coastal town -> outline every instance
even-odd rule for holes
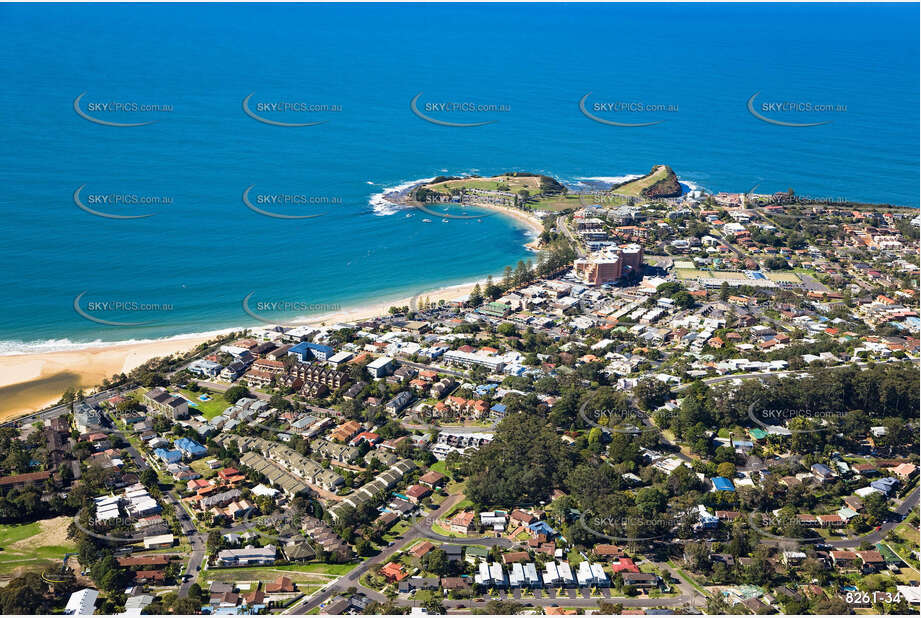
[[[504,213],[528,218],[538,229],[532,261],[513,264],[457,297],[434,300],[423,292],[377,316],[350,321],[256,326],[217,336],[186,353],[153,359],[86,392],[70,388],[54,406],[5,422],[0,435],[0,611],[5,614],[226,615],[285,614],[916,614],[919,610],[919,217],[916,209],[798,197],[795,193],[713,193],[683,186],[669,166],[657,165],[646,175],[617,183],[568,186],[550,177],[518,172],[489,177],[438,177],[396,196],[408,215],[445,220]]]

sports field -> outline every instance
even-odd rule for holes
[[[772,281],[778,282],[801,283],[801,279],[796,273],[787,271],[777,271],[773,272],[765,273],[765,276]]]

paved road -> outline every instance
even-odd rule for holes
[[[46,420],[70,413],[70,404],[54,405],[49,408],[25,415],[16,417],[0,424],[2,426],[24,425],[39,420]],[[86,397],[85,402],[93,406],[97,405],[102,401],[122,392],[134,389],[137,385],[128,385],[124,386],[108,389]]]
[[[565,217],[557,217],[557,224],[563,233],[570,241],[576,253],[578,258],[583,258],[586,254],[582,247],[581,242],[575,238],[568,226]]]
[[[621,604],[626,608],[672,607],[690,605],[692,600],[685,595],[681,595],[673,597],[651,598],[645,596],[635,597],[614,597],[609,589],[600,589],[601,597],[592,597],[588,589],[567,589],[558,597],[556,589],[540,591],[540,597],[532,596],[521,596],[520,592],[495,595],[503,600],[539,607],[561,606],[583,608],[597,608],[602,601],[614,604]],[[488,602],[485,594],[482,602],[466,600],[443,600],[442,604],[448,609],[467,608],[485,608]],[[400,599],[396,602],[401,605],[415,605],[412,601]]]
[[[359,584],[359,578],[376,565],[386,563],[395,554],[408,546],[426,533],[426,521],[430,527],[431,522],[447,513],[453,506],[463,498],[463,494],[455,494],[447,498],[438,509],[419,521],[406,532],[401,540],[386,548],[377,555],[362,562],[347,574],[284,613],[299,614],[305,614],[312,610],[331,597],[341,593],[351,587],[359,588],[362,592],[374,600],[381,602],[386,601],[386,597],[378,592],[365,588]],[[429,527],[428,532],[432,533]]]
[[[162,493],[162,501],[172,504],[183,534],[189,539],[192,549],[187,562],[182,583],[179,588],[179,597],[187,597],[191,585],[197,581],[197,577],[206,556],[206,537],[198,531],[174,490]],[[148,461],[130,442],[125,449],[133,459],[139,471],[143,471],[151,467]],[[121,431],[115,431],[112,435],[125,439]]]
[[[887,534],[902,521],[900,520],[886,522],[880,526],[879,530],[875,530],[865,535],[853,539],[826,541],[827,544],[837,548],[842,548],[855,547],[864,543],[875,544],[883,541]],[[919,492],[921,488],[917,487],[911,491],[894,511],[898,515],[903,516],[908,514],[919,503]]]
[[[432,531],[430,526],[433,520],[441,517],[463,498],[459,493],[449,497],[435,512],[420,520],[407,531],[401,541],[372,558],[363,562],[346,575],[284,613],[291,614],[306,614],[328,599],[353,587],[373,600],[384,603],[388,598],[378,592],[367,588],[358,583],[361,576],[377,565],[389,561],[394,554],[402,551],[418,538],[424,538],[451,544],[514,547],[518,544],[504,537],[456,538],[441,535]],[[659,563],[655,565],[669,571],[678,582],[680,596],[652,599],[645,597],[612,597],[609,590],[601,590],[601,597],[592,597],[589,590],[567,589],[562,596],[557,596],[556,589],[538,591],[536,596],[521,596],[521,591],[503,592],[496,597],[541,607],[564,605],[568,607],[596,608],[600,602],[605,601],[622,604],[626,607],[673,607],[685,605],[703,605],[706,599],[667,566]],[[489,602],[484,594],[483,601],[467,600],[441,600],[447,609],[484,608]],[[393,601],[401,606],[414,606],[420,603],[412,599],[398,598]]]

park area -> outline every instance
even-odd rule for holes
[[[27,570],[41,570],[61,567],[65,554],[75,551],[77,545],[67,537],[67,530],[72,518],[62,516],[30,523],[5,525],[0,526],[0,581],[13,577]]]

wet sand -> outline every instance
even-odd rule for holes
[[[21,414],[39,410],[58,401],[64,390],[71,387],[79,387],[90,390],[104,379],[116,374],[130,371],[150,359],[192,349],[210,337],[200,335],[194,337],[104,346],[61,351],[0,356],[0,422]]]

